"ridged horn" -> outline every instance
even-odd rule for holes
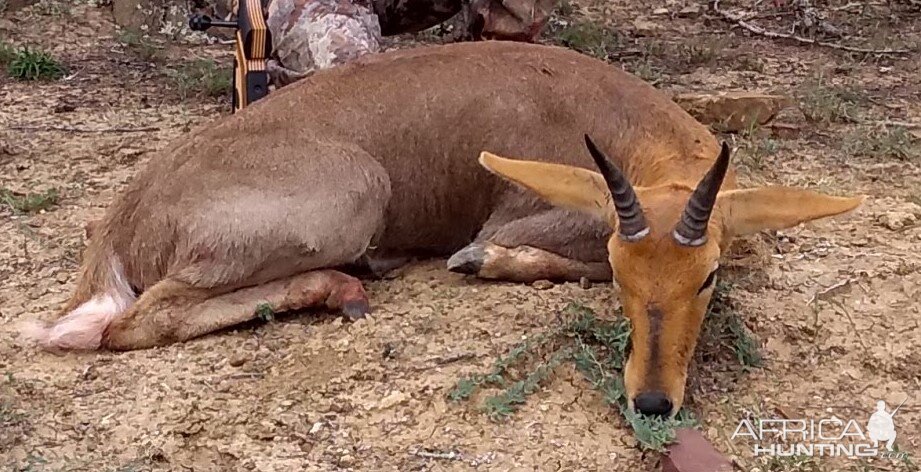
[[[595,163],[605,180],[610,191],[618,218],[619,235],[624,241],[635,242],[649,234],[649,228],[635,192],[629,181],[621,171],[594,143],[587,134],[584,136],[586,145]]]
[[[728,145],[724,142],[719,156],[693,192],[674,231],[673,235],[680,244],[687,246],[699,246],[705,243],[707,239],[706,234],[708,223],[720,189],[728,168],[730,157],[730,150]]]

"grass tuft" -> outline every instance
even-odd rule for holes
[[[14,47],[10,44],[0,39],[0,66],[6,67],[16,56],[16,52]]]
[[[800,103],[800,108],[806,119],[811,122],[824,124],[835,123],[852,123],[858,121],[858,103],[860,96],[853,88],[844,86],[830,84],[821,76],[820,76],[807,82],[799,87],[796,93]]]
[[[729,295],[732,285],[722,280],[718,280],[711,302],[701,337],[707,346],[702,346],[702,350],[709,351],[716,351],[725,348],[733,352],[737,362],[746,369],[759,368],[763,365],[763,360],[760,350],[760,344],[748,330]]]
[[[219,97],[228,94],[231,88],[231,77],[232,71],[228,68],[219,67],[212,59],[199,59],[182,65],[177,69],[171,69],[166,72],[179,92],[180,97],[184,100],[194,95],[203,95],[211,97]]]
[[[921,144],[919,139],[914,136],[904,127],[897,126],[893,127],[875,127],[871,129],[860,129],[846,136],[842,145],[842,150],[847,154],[867,157],[886,158],[894,158],[902,160],[918,159],[921,155]]]
[[[125,46],[127,50],[140,59],[149,62],[160,62],[163,58],[162,47],[152,40],[149,35],[144,34],[136,30],[128,29],[123,29],[118,34],[116,38],[118,42]]]
[[[22,194],[13,192],[9,190],[0,188],[0,202],[11,208],[15,212],[21,214],[33,214],[47,210],[56,205],[59,199],[59,194],[57,190],[53,188],[41,193],[32,193]]]
[[[10,77],[20,80],[32,81],[41,80],[56,80],[62,78],[66,73],[66,69],[56,60],[49,54],[43,51],[27,47],[23,47],[16,51],[7,64],[7,72]]]
[[[606,60],[613,56],[621,47],[621,41],[614,30],[590,21],[573,19],[556,31],[554,39],[558,44],[595,57],[599,59]]]

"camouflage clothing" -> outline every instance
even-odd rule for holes
[[[470,6],[473,18],[470,27],[470,31],[474,38],[520,41],[532,42],[536,40],[549,19],[557,0],[473,0]]]
[[[274,60],[269,61],[268,68],[274,84],[281,86],[308,75],[314,71],[345,63],[367,54],[381,51],[381,36],[420,31],[442,23],[462,11],[468,21],[466,34],[475,39],[497,39],[527,41],[536,40],[547,21],[557,0],[272,0],[268,7],[267,24],[272,34]]]
[[[277,85],[283,85],[307,75],[315,70],[329,68],[355,59],[363,55],[380,51],[381,32],[377,17],[362,1],[340,0],[274,0],[268,7],[267,25],[272,34],[274,60],[269,62],[268,67],[273,82]]]

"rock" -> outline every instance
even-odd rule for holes
[[[6,0],[4,12],[10,13],[15,11],[37,3],[38,0]],[[1,3],[5,2],[0,2]]]
[[[906,227],[912,226],[917,222],[917,217],[911,213],[903,211],[891,211],[882,215],[878,218],[878,222],[883,226],[893,231],[900,230]]]
[[[69,279],[69,274],[65,272],[61,271],[63,272],[58,272],[56,275],[56,280],[61,284],[66,284]]]
[[[722,92],[714,94],[698,93],[680,94],[674,97],[674,101],[702,123],[714,126],[728,132],[738,132],[749,128],[753,125],[761,125],[765,124],[775,117],[777,113],[789,105],[790,101],[788,97],[777,95],[742,92]]]
[[[235,367],[239,367],[241,366],[247,362],[247,358],[245,356],[241,355],[235,355],[230,358],[228,362],[231,366]]]
[[[733,468],[731,462],[716,450],[706,439],[701,432],[694,429],[683,428],[676,431],[676,441],[668,447],[668,453],[662,458],[662,472],[731,472]]]
[[[592,288],[592,282],[586,277],[581,277],[579,283],[580,287],[583,289],[588,289]]]
[[[538,280],[534,282],[533,281],[532,285],[535,289],[542,290],[546,290],[554,287],[554,283],[549,281],[550,280]]]
[[[651,35],[657,32],[663,28],[659,24],[652,22],[648,20],[643,17],[637,17],[633,23],[633,27],[635,31],[638,35],[645,36]]]
[[[654,10],[653,11],[653,15],[667,15],[669,14],[669,10],[665,7],[661,7]]]
[[[701,8],[699,4],[691,4],[681,9],[678,14],[679,17],[691,17],[699,15],[701,11]]]

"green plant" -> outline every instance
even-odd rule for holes
[[[0,66],[7,66],[16,56],[16,52],[12,45],[4,41],[0,40]]]
[[[155,62],[163,60],[162,47],[155,42],[147,35],[132,29],[123,29],[118,34],[116,38],[118,42],[124,45],[126,49],[142,60],[150,62]]]
[[[275,317],[275,312],[273,308],[269,303],[265,302],[260,304],[256,307],[256,317],[265,322],[269,322],[274,321]]]
[[[599,320],[589,308],[571,303],[563,313],[570,320],[513,347],[507,355],[499,358],[488,374],[471,376],[460,380],[448,395],[454,401],[469,398],[479,387],[494,386],[500,388],[500,392],[485,399],[483,408],[490,417],[497,420],[509,416],[534,393],[542,382],[548,379],[558,365],[571,361],[597,391],[601,392],[605,401],[618,409],[632,428],[641,447],[654,450],[661,450],[674,439],[674,428],[694,425],[695,421],[687,412],[681,412],[676,419],[653,418],[637,414],[627,408],[626,393],[620,376],[613,373],[622,370],[629,347],[630,323],[620,316],[616,321]],[[551,353],[548,360],[540,362],[519,380],[513,380],[512,368],[527,359],[536,357],[537,351],[545,348]]]
[[[14,211],[18,213],[27,214],[33,214],[49,209],[57,203],[60,195],[56,189],[52,188],[44,192],[38,193],[25,193],[27,194],[16,193],[6,189],[0,189],[0,202],[4,203]]]
[[[687,41],[680,42],[676,48],[677,55],[687,66],[694,67],[707,65],[711,65],[721,58],[728,44],[727,40],[721,37],[704,36],[702,37],[695,37]]]
[[[847,135],[843,141],[842,149],[846,154],[870,157],[886,157],[906,160],[921,157],[921,145],[918,138],[914,137],[905,127],[895,126],[893,127],[880,127],[859,129]]]
[[[609,58],[620,49],[621,41],[613,30],[589,21],[579,20],[573,20],[555,32],[554,39],[558,44],[604,60]]]
[[[201,94],[212,97],[217,97],[229,93],[231,86],[231,70],[227,68],[220,68],[213,60],[205,59],[199,59],[183,65],[177,69],[169,69],[167,73],[176,87],[182,99],[186,99],[195,94]]]
[[[727,348],[733,353],[737,362],[745,368],[753,368],[762,367],[763,359],[760,352],[760,344],[752,335],[746,327],[729,295],[732,285],[720,279],[716,285],[711,301],[701,338],[702,344],[700,351],[703,356],[711,355],[715,356],[717,351]]]
[[[66,74],[65,68],[49,54],[45,52],[27,47],[23,47],[17,51],[7,65],[7,73],[12,77],[21,80],[58,80]]]
[[[801,110],[807,120],[816,123],[848,123],[857,121],[859,94],[851,87],[829,84],[821,75],[800,86],[796,91],[796,95],[799,101]]]

